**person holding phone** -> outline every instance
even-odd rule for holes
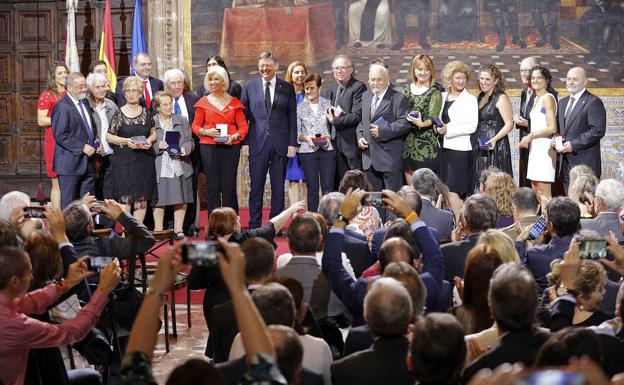
[[[465,89],[470,78],[472,71],[466,64],[460,61],[452,61],[445,66],[442,73],[442,78],[444,85],[449,91],[442,93],[443,106],[439,117],[440,121],[436,126],[437,133],[444,136],[443,146],[440,156],[440,178],[448,187],[451,194],[458,198],[471,193],[473,171],[472,158],[471,154],[473,149],[470,137],[476,130],[478,122],[478,100]]]
[[[511,157],[511,152],[508,135],[513,127],[513,112],[511,102],[505,91],[506,85],[500,69],[494,64],[481,65],[478,71],[479,86],[481,91],[477,99],[479,103],[479,121],[474,137],[478,142],[475,149],[475,154],[473,188],[474,193],[479,190],[479,177],[482,171],[489,167],[493,166],[506,173],[513,176]]]

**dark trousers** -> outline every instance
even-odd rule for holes
[[[215,208],[222,207],[231,207],[238,213],[238,206],[236,186],[237,173],[240,155],[240,144],[231,145],[211,144],[201,144],[200,149],[204,172],[206,177],[207,199],[207,206],[208,216]]]
[[[335,170],[335,151],[318,150],[312,153],[300,153],[299,156],[302,170],[303,170],[308,191],[307,193],[308,207],[308,211],[315,212],[318,210],[319,200],[319,184],[323,195],[333,191],[334,176]]]
[[[202,160],[200,154],[200,146],[198,137],[192,134],[194,141],[194,149],[190,156],[193,168],[192,183],[193,193],[194,199],[192,203],[188,203],[183,224],[183,230],[187,235],[189,232],[189,228],[196,223],[196,205],[201,205],[201,201],[197,201],[198,179],[199,174],[203,171],[202,166]]]
[[[97,159],[98,165],[98,169],[95,175],[95,195],[98,200],[109,199],[114,199],[113,186],[113,179],[112,171],[110,165],[110,156],[98,156]]]
[[[61,205],[63,209],[70,203],[75,200],[82,198],[86,193],[95,194],[94,173],[93,168],[93,164],[89,162],[86,173],[83,175],[58,175],[58,179],[61,192]]]
[[[375,170],[372,166],[365,171],[368,180],[371,187],[371,191],[376,192],[380,191],[384,189],[391,190],[395,192],[399,190],[402,186],[403,178],[403,174],[401,170],[392,171],[388,172],[382,172]]]
[[[249,228],[253,229],[261,226],[262,219],[263,197],[265,183],[267,172],[270,174],[271,196],[271,205],[270,218],[274,217],[283,211],[284,207],[284,188],[287,162],[288,158],[285,156],[281,156],[273,149],[269,138],[264,149],[258,154],[249,157],[249,167],[251,183],[249,202],[250,215]]]
[[[338,190],[338,187],[344,175],[347,171],[355,169],[362,170],[361,156],[359,155],[355,158],[348,158],[344,153],[337,149],[335,152],[336,174],[335,177],[335,190]],[[336,147],[335,142],[333,142],[334,149]]]

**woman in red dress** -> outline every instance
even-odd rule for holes
[[[47,175],[51,180],[52,186],[50,194],[50,200],[53,207],[61,209],[61,200],[60,189],[57,176],[53,169],[54,163],[54,159],[55,141],[51,124],[51,116],[52,110],[57,101],[61,99],[66,93],[65,86],[65,80],[69,72],[67,66],[60,62],[51,62],[48,68],[47,77],[47,89],[43,91],[38,100],[37,121],[38,125],[45,128],[44,154],[45,158]]]

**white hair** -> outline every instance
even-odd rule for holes
[[[226,93],[229,87],[229,77],[227,72],[223,67],[219,66],[212,66],[207,72],[205,76],[204,82],[204,86],[207,90],[208,88],[208,79],[209,75],[215,74],[219,77],[224,81],[224,86]]]
[[[22,192],[18,191],[12,191],[5,194],[0,200],[0,219],[8,220],[11,214],[14,209],[20,206],[29,206],[31,202],[30,197],[26,194]]]
[[[389,73],[388,69],[384,66],[380,64],[372,64],[369,69],[369,74],[370,74],[376,71],[381,71],[384,75],[386,79],[389,79]]]
[[[620,182],[614,179],[605,179],[600,182],[596,188],[595,196],[603,201],[608,212],[609,211],[615,211],[623,205],[624,205],[624,185]]]
[[[165,72],[163,78],[163,82],[166,84],[175,79],[181,79],[184,83],[185,79],[184,73],[179,69],[175,68],[174,69],[170,69]]]
[[[95,84],[96,81],[101,81],[106,82],[108,81],[107,77],[100,73],[89,73],[89,74],[86,79],[86,82],[89,88],[93,88]]]

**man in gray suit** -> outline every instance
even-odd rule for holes
[[[609,235],[609,232],[613,232],[619,242],[624,242],[624,237],[620,230],[619,219],[616,210],[624,205],[624,185],[620,182],[614,179],[607,179],[600,182],[597,186],[593,204],[597,216],[592,219],[581,219],[581,228],[594,231],[603,236]]]
[[[369,90],[362,95],[362,119],[357,129],[358,146],[362,151],[362,165],[373,191],[380,191],[385,188],[397,192],[402,185],[402,156],[404,140],[412,125],[405,119],[409,109],[409,102],[404,95],[389,87],[389,77],[388,70],[381,65],[373,64],[369,70]]]
[[[316,258],[316,252],[321,241],[321,227],[311,214],[302,214],[293,218],[289,225],[287,234],[289,246],[292,256],[291,260],[285,265],[277,270],[276,274],[278,278],[289,277],[296,279],[302,284],[304,291],[303,302],[309,304],[317,320],[322,320],[326,318],[340,316],[344,310],[343,305],[331,291],[319,264]]]
[[[551,145],[563,155],[561,165],[565,190],[567,194],[569,184],[569,172],[575,165],[584,164],[592,168],[599,179],[601,172],[600,140],[605,135],[606,127],[606,111],[602,100],[586,90],[588,81],[585,69],[576,67],[569,70],[567,74],[566,87],[571,95],[560,100],[558,111],[558,129],[563,138],[563,146],[557,149],[554,138]]]
[[[435,206],[435,202],[438,198],[436,192],[437,177],[433,171],[427,168],[422,168],[415,171],[412,175],[411,183],[422,199],[422,207],[420,215],[421,219],[430,227],[435,228],[438,232],[440,237],[446,237],[450,238],[455,225],[455,219],[454,214],[450,211],[440,209]]]

